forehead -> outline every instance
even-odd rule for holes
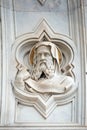
[[[44,46],[39,46],[36,50],[37,53],[46,53],[44,52],[49,53],[50,53],[50,48],[51,47],[47,46],[42,45]]]

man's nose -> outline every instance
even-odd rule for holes
[[[45,55],[43,54],[41,54],[41,59],[44,60],[45,59]]]

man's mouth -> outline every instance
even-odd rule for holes
[[[47,65],[45,62],[41,62],[39,68],[40,66],[40,71],[44,71],[43,72],[46,70],[47,66]]]
[[[40,63],[46,63],[48,61],[44,59],[45,60],[40,60]]]

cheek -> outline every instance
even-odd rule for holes
[[[36,61],[37,64],[41,59],[40,56],[37,56]]]
[[[53,58],[50,56],[46,58],[48,59],[48,60],[53,62]]]

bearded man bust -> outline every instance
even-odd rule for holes
[[[61,94],[66,92],[70,90],[74,85],[74,81],[72,77],[68,76],[65,75],[60,72],[60,64],[59,66],[60,59],[59,50],[57,46],[54,43],[50,42],[42,41],[44,42],[40,42],[36,44],[35,44],[31,50],[29,55],[30,63],[32,66],[32,70],[30,74],[26,69],[22,70],[17,73],[15,82],[17,85],[20,84],[30,92],[31,90],[31,92],[44,93],[48,93]]]

